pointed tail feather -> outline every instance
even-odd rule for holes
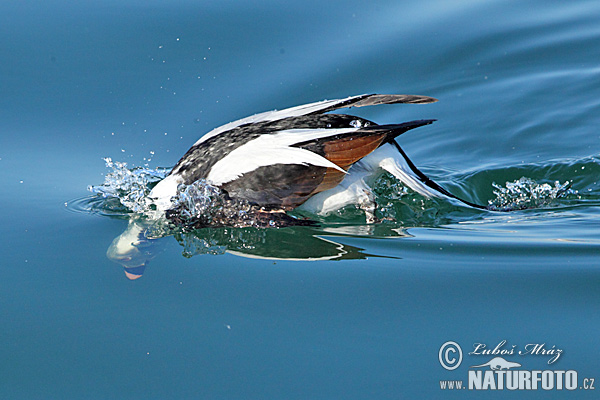
[[[374,94],[365,94],[363,95],[354,96],[344,99],[336,100],[328,102],[321,102],[322,106],[303,114],[320,114],[342,108],[353,107],[361,107],[385,104],[397,104],[401,103],[410,104],[427,104],[439,101],[435,98],[427,96],[415,95],[396,95]]]
[[[448,191],[432,180],[415,166],[415,165],[396,141],[392,140],[390,142],[398,151],[401,155],[405,166],[389,163],[382,165],[383,168],[417,192],[427,197],[438,197],[451,199],[474,208],[488,210],[488,207],[471,202],[458,197]]]
[[[431,103],[439,101],[432,97],[427,96],[415,95],[390,95],[374,94],[360,100],[352,105],[354,107],[373,106],[371,105],[390,104],[404,103],[411,104],[426,104]]]

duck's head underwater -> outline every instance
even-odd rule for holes
[[[146,199],[150,206],[173,223],[196,227],[211,226],[240,226],[239,216],[252,214],[253,226],[282,226],[315,224],[311,220],[293,217],[286,212],[298,209],[321,217],[353,203],[366,211],[367,222],[375,222],[375,203],[368,183],[385,170],[414,191],[427,198],[440,198],[469,207],[482,208],[486,207],[460,199],[430,179],[416,167],[396,141],[398,136],[412,129],[431,124],[433,119],[416,120],[395,124],[379,125],[372,121],[351,115],[328,113],[341,108],[403,103],[412,104],[424,104],[436,102],[434,98],[425,96],[365,94],[336,100],[327,100],[281,110],[261,113],[226,124],[211,131],[199,139],[177,163],[167,176],[154,187]],[[242,209],[244,213],[224,212],[205,219],[201,214],[184,219],[178,209],[182,205],[174,199],[182,187],[188,187],[200,181],[216,188],[224,200]]]

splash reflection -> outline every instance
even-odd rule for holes
[[[132,218],[129,222],[126,230],[113,240],[107,251],[107,256],[110,260],[123,266],[126,277],[132,280],[138,279],[143,275],[151,260],[164,250],[168,241],[173,237],[183,249],[182,255],[188,258],[198,255],[218,255],[227,253],[241,257],[258,259],[311,261],[322,260],[354,260],[374,257],[397,258],[368,253],[362,248],[342,243],[343,237],[369,236],[390,237],[406,237],[410,236],[403,230],[391,225],[389,227],[369,225],[330,227],[324,229],[300,226],[281,229],[237,228],[208,228],[185,232],[179,232],[163,236],[157,235],[156,223],[140,218]]]

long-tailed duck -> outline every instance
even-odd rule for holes
[[[168,176],[154,187],[148,197],[159,211],[169,211],[173,206],[172,198],[180,184],[189,185],[201,179],[219,188],[232,199],[245,201],[270,212],[291,210],[299,207],[317,214],[324,215],[352,203],[365,205],[367,211],[373,203],[366,181],[383,169],[423,196],[443,198],[479,208],[483,207],[458,198],[430,179],[417,168],[394,139],[408,130],[430,124],[436,120],[426,119],[395,124],[381,125],[356,116],[326,113],[340,108],[402,103],[419,104],[431,103],[438,100],[427,96],[366,94],[335,100],[327,100],[276,111],[261,113],[226,124],[213,130],[198,140],[177,163]]]

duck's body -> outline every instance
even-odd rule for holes
[[[166,211],[173,207],[171,198],[176,195],[178,184],[189,184],[202,179],[226,192],[233,199],[242,200],[269,210],[287,211],[301,206],[315,213],[326,214],[350,203],[369,201],[365,179],[383,168],[414,190],[427,197],[457,198],[430,180],[418,170],[393,139],[411,129],[431,123],[435,120],[421,120],[391,125],[379,125],[355,116],[324,113],[340,108],[399,103],[431,103],[437,100],[430,97],[406,95],[371,95],[355,96],[339,100],[328,100],[277,111],[262,113],[227,124],[211,131],[195,143],[181,159],[166,178],[157,184],[148,197],[159,210]]]

